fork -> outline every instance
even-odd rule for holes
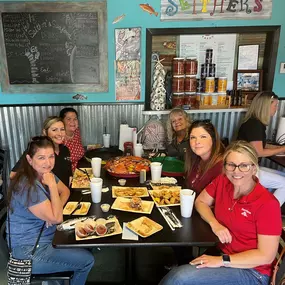
[[[183,227],[182,223],[181,222],[176,216],[172,210],[168,207],[166,207],[168,206],[164,207],[167,212],[173,217],[179,227]]]

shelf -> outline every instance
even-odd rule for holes
[[[239,113],[248,111],[247,110],[247,108],[230,108],[226,109],[199,109],[185,110],[185,112],[190,114],[201,113],[230,113],[234,112]],[[165,110],[163,111],[142,111],[142,114],[145,115],[165,115],[169,114],[171,110]]]

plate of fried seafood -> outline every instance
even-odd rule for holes
[[[80,206],[78,210],[77,210],[71,215],[87,215],[88,212],[91,205],[91,203],[89,202],[80,202]],[[65,206],[63,210],[63,215],[70,215],[74,209],[78,206],[78,202],[68,202]]]
[[[105,167],[109,174],[116,177],[130,178],[139,176],[139,172],[143,169],[144,169],[149,172],[149,169],[150,161],[146,159],[140,157],[132,156],[124,156],[120,157],[117,157],[109,159],[106,164]]]
[[[163,229],[163,226],[155,222],[147,217],[144,216],[127,223],[127,227],[132,231],[144,238],[148,237],[159,231]]]
[[[92,172],[92,168],[79,168],[81,169],[76,169],[73,175],[72,186],[72,188],[90,188],[90,180],[88,180],[94,177],[94,176]]]
[[[152,211],[154,204],[154,202],[150,201],[145,201],[138,197],[127,198],[123,197],[118,197],[114,202],[111,208],[115,210],[125,211],[130,212],[139,213],[150,214]]]
[[[135,197],[133,196],[140,197],[148,197],[149,195],[146,187],[126,187],[112,186],[112,196],[113,198],[122,197]]]
[[[113,217],[115,218],[105,220],[107,219],[99,218],[94,221],[94,219],[88,219],[83,222],[76,223],[75,228],[75,232],[76,240],[84,240],[100,238],[115,235],[121,234],[122,233],[122,229],[117,218]]]
[[[176,206],[180,205],[180,189],[178,190],[149,190],[149,194],[150,194],[157,207],[170,206]]]
[[[181,190],[181,186],[171,185],[159,185],[155,183],[150,183],[151,186],[153,190],[177,190],[177,191]]]

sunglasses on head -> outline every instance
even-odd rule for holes
[[[200,124],[198,123],[211,124],[212,126],[212,123],[210,119],[206,119],[202,120],[195,120],[191,123],[194,124]]]
[[[28,144],[28,149],[27,147],[28,151],[29,151],[32,144],[33,143],[34,143],[47,140],[50,141],[51,141],[49,137],[45,136],[35,136],[31,138]]]

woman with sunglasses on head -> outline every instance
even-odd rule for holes
[[[74,275],[71,281],[71,285],[84,284],[89,272],[93,266],[94,262],[94,258],[89,251],[82,249],[55,249],[52,245],[52,241],[56,228],[56,224],[63,222],[63,207],[67,201],[70,193],[68,189],[52,172],[55,162],[55,147],[53,142],[48,136],[34,137],[30,142],[27,149],[25,157],[21,160],[21,164],[13,180],[11,181],[8,192],[8,203],[10,228],[6,229],[8,242],[10,237],[13,257],[20,259],[28,259],[32,258],[33,263],[32,268],[32,273],[36,274],[51,273],[69,271],[74,271]],[[38,246],[34,254],[30,255],[38,237],[43,223],[46,224],[40,237]]]
[[[83,146],[79,128],[78,118],[78,114],[76,110],[74,108],[68,107],[61,110],[59,116],[63,120],[65,127],[66,134],[65,137],[64,143],[68,148],[71,154],[72,170],[74,172],[77,166],[78,162],[84,155],[85,151]]]
[[[186,183],[189,188],[193,190],[198,194],[214,179],[221,174],[223,166],[222,155],[224,151],[224,147],[220,140],[219,136],[215,128],[212,123],[208,120],[199,120],[193,122],[190,127],[189,132],[189,140],[190,148],[187,149],[186,156],[185,166],[186,172]]]
[[[285,146],[279,146],[268,144],[266,141],[266,128],[270,121],[270,118],[274,116],[276,112],[278,104],[278,96],[273,92],[259,92],[254,98],[246,114],[238,133],[237,139],[246,141],[252,144],[258,154],[259,158],[271,156],[285,152]],[[260,167],[259,176],[260,182],[265,188],[276,189],[274,195],[279,201],[281,207],[285,201],[285,177],[282,176],[283,173],[264,167]]]
[[[224,154],[224,173],[219,176],[202,191],[195,202],[196,209],[204,220],[208,223],[219,240],[217,255],[210,255],[204,254],[196,258],[188,264],[174,269],[163,278],[160,285],[217,284],[237,284],[250,285],[255,284],[268,285],[271,276],[272,264],[277,252],[282,226],[281,215],[278,200],[260,184],[256,175],[258,168],[258,157],[256,151],[248,142],[238,141],[229,145]]]
[[[53,173],[68,187],[69,187],[72,176],[71,164],[70,157],[70,153],[67,147],[63,145],[64,140],[65,136],[65,130],[64,125],[61,118],[54,116],[52,116],[47,118],[43,124],[42,134],[49,137],[53,142],[55,150],[55,164],[53,169]],[[14,177],[20,166],[21,161],[26,155],[26,151],[22,156],[15,166],[14,166],[10,175],[11,180]]]
[[[166,124],[167,134],[167,155],[173,157],[177,158],[184,161],[186,152],[189,147],[189,128],[191,123],[190,119],[188,115],[185,111],[180,108],[173,108],[168,117]]]

